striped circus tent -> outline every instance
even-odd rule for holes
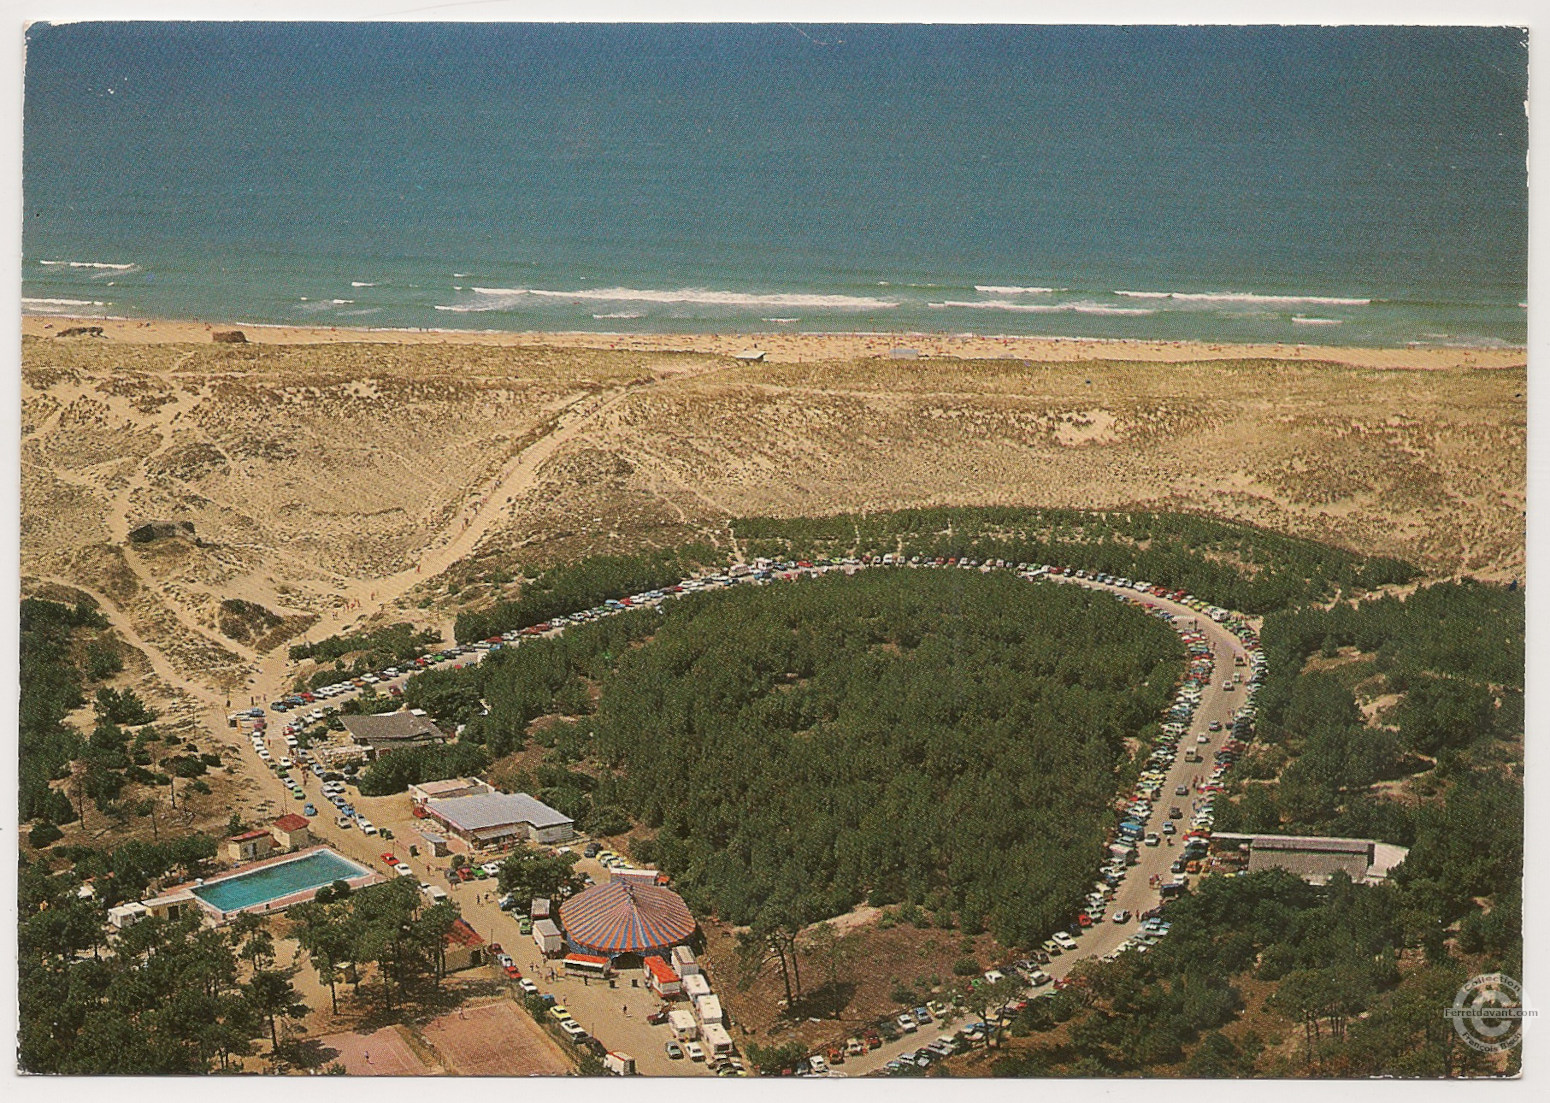
[[[560,922],[568,942],[579,950],[610,956],[665,951],[689,938],[695,930],[696,922],[681,897],[667,888],[648,884],[612,881],[589,888],[564,902],[559,909]]]

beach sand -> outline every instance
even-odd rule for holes
[[[1526,349],[1450,347],[1373,348],[1296,344],[1247,344],[986,336],[935,333],[739,334],[628,334],[368,329],[62,317],[23,316],[23,334],[46,338],[74,325],[101,326],[105,339],[136,344],[209,343],[214,331],[241,328],[248,342],[268,344],[378,343],[406,345],[430,344],[602,349],[656,352],[689,352],[733,355],[750,349],[763,352],[768,362],[801,363],[890,356],[894,349],[913,350],[918,356],[975,359],[1011,358],[1042,362],[1084,361],[1185,362],[1256,359],[1322,362],[1377,369],[1520,368],[1526,365]]]

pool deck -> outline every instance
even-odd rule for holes
[[[270,913],[283,910],[296,904],[311,900],[322,885],[311,887],[238,909],[222,911],[198,895],[194,890],[245,876],[267,868],[301,860],[318,853],[326,852],[359,868],[360,863],[341,854],[333,848],[325,845],[316,846],[259,860],[207,878],[174,886],[143,903],[153,910],[159,905],[193,903],[202,909],[210,920],[218,924],[226,922],[244,912]],[[345,879],[353,890],[382,882],[385,878],[379,873],[367,869],[363,874]]]

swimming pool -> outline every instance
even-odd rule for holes
[[[235,912],[334,882],[368,876],[372,871],[329,850],[319,850],[296,859],[243,873],[193,888],[193,893],[212,907],[224,913]]]

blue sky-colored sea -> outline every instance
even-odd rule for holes
[[[33,312],[341,326],[634,332],[899,331],[1358,344],[1524,344],[1526,335],[1527,199],[1526,49],[1518,32],[1500,29],[621,25],[83,23],[30,29],[25,80],[23,309]]]

